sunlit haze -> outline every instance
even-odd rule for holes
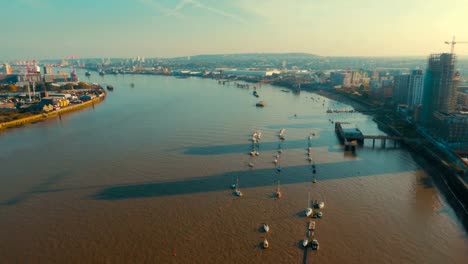
[[[170,57],[206,54],[280,52],[303,52],[326,56],[426,56],[431,53],[449,51],[449,47],[443,42],[451,39],[454,34],[459,41],[468,40],[467,23],[468,0],[394,0],[390,1],[358,0],[343,1],[339,0],[238,0],[234,1],[220,0],[100,0],[63,1],[59,0],[20,0],[10,1],[2,0],[2,20],[6,29],[0,45],[2,59],[57,58],[73,55],[81,57]],[[458,44],[455,53],[468,55],[468,45]]]

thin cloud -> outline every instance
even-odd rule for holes
[[[190,0],[183,0],[179,2],[174,9],[170,10],[165,14],[168,16],[173,16],[174,14],[178,14],[180,10],[186,6],[187,4],[193,2]]]
[[[178,11],[178,9],[173,9],[167,8],[156,2],[152,0],[140,0],[140,2],[156,11],[157,12],[165,16],[172,16],[179,17],[183,17]]]
[[[181,0],[175,7],[171,9],[165,7],[158,3],[151,0],[140,0],[141,2],[157,11],[158,12],[166,16],[184,17],[183,16],[180,11],[186,7],[190,5],[194,7],[199,8],[218,15],[234,20],[241,23],[247,23],[244,19],[236,15],[207,5],[196,0]]]
[[[195,6],[199,8],[201,8],[213,13],[232,19],[237,21],[241,23],[246,23],[246,21],[240,17],[236,15],[226,12],[222,10],[207,6],[208,5],[203,4],[198,1],[194,0],[182,0],[182,2],[192,3]]]

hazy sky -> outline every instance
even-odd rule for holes
[[[276,52],[303,52],[326,56],[370,56],[427,55],[431,53],[449,51],[449,46],[442,43],[455,35],[461,41],[468,40],[468,0],[230,0],[46,0],[0,0],[3,27],[0,45],[0,60],[8,59],[59,58],[74,55],[81,57],[169,57],[202,54]],[[468,44],[460,44],[455,47],[458,54],[468,54]]]

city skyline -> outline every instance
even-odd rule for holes
[[[303,52],[324,56],[426,56],[432,53],[448,52],[451,48],[443,42],[450,41],[454,34],[460,41],[468,40],[463,27],[468,21],[463,11],[468,8],[468,3],[460,0],[444,1],[437,0],[423,1],[417,0],[409,2],[403,0],[383,1],[354,0],[344,3],[337,1],[317,1],[297,0],[292,2],[276,1],[246,1],[180,0],[174,1],[164,0],[82,1],[78,2],[50,0],[18,0],[2,4],[6,20],[14,30],[7,33],[8,41],[0,42],[0,49],[4,51],[2,59],[61,58],[73,55],[84,58],[107,57],[174,57],[204,54],[273,53]],[[468,45],[456,45],[456,54],[468,56]]]

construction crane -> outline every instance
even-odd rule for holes
[[[27,85],[27,89],[29,100],[30,103],[32,101],[31,97],[30,88],[31,78],[30,74],[31,72],[30,66],[30,62],[28,61],[26,61],[26,71]]]
[[[453,36],[453,38],[451,42],[447,41],[445,41],[445,44],[451,45],[451,54],[454,54],[454,50],[455,44],[467,44],[468,42],[468,41],[455,41],[455,36]]]
[[[77,77],[76,72],[75,65],[74,61],[76,56],[71,56],[72,64],[72,80],[73,82],[77,82]]]

